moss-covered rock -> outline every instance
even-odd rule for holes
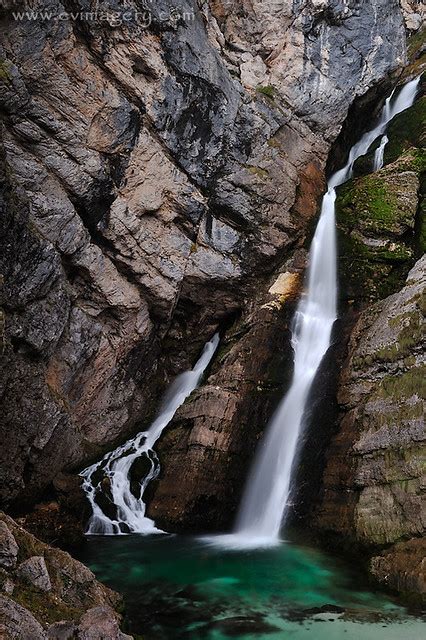
[[[404,71],[402,79],[408,78],[419,75],[421,73],[426,69],[426,29],[423,28],[409,38],[407,42],[407,49],[409,64]]]
[[[336,214],[338,231],[341,280],[344,292],[348,298],[354,298],[360,301],[376,300],[385,297],[395,291],[403,281],[414,256],[414,233],[418,203],[419,180],[416,171],[408,170],[408,159],[404,159],[403,165],[400,160],[379,172],[352,180],[340,188],[336,204]]]
[[[90,613],[102,608],[110,633],[105,633],[102,637],[118,640],[132,640],[119,630],[118,623],[121,617],[116,611],[121,605],[121,598],[114,592],[97,582],[94,575],[89,569],[65,552],[48,546],[29,533],[8,516],[0,512],[0,522],[3,534],[7,531],[8,536],[13,539],[17,548],[17,567],[12,563],[7,564],[0,577],[0,588],[7,596],[1,597],[0,612],[4,617],[6,637],[17,637],[16,630],[19,626],[31,623],[31,630],[24,636],[30,638],[47,638],[45,631],[57,623],[73,625],[76,635],[82,625],[90,631],[96,629],[97,621],[87,627],[87,619]],[[38,629],[39,635],[35,635],[33,628]]]
[[[354,169],[355,178],[339,188],[336,205],[339,245],[341,280],[344,295],[361,303],[382,299],[399,289],[416,257],[425,252],[426,230],[425,215],[426,167],[426,97],[421,97],[411,107],[394,118],[389,125],[387,133],[389,141],[384,152],[384,168],[372,174],[374,152],[380,142],[376,140],[365,156],[359,158]],[[419,48],[419,39],[415,45]]]
[[[426,371],[422,353],[426,258],[422,257],[411,270],[403,290],[371,306],[362,313],[351,337],[348,360],[342,372],[339,399],[343,415],[340,431],[332,443],[329,455],[329,463],[324,477],[325,495],[333,496],[333,502],[329,499],[324,502],[319,518],[322,527],[342,533],[353,541],[369,547],[392,544],[408,538],[424,535],[426,523],[421,516],[424,497],[424,464],[426,445],[423,423]]]
[[[408,149],[415,148],[424,150],[426,139],[426,95],[416,101],[412,107],[396,116],[389,125],[388,134],[389,141],[385,149],[384,158],[385,165],[395,161]]]

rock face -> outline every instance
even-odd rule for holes
[[[343,369],[338,399],[342,414],[339,431],[332,441],[327,457],[328,461],[323,480],[323,498],[317,513],[316,524],[329,539],[337,536],[349,544],[372,550],[386,549],[371,559],[370,572],[378,581],[416,602],[425,598],[424,540],[426,524],[424,485],[424,453],[426,444],[424,425],[424,383],[426,369],[424,351],[424,324],[426,280],[425,274],[426,260],[424,255],[409,273],[405,287],[399,292],[372,306],[362,313],[351,336],[349,357]]]
[[[127,1],[125,18],[120,3],[110,0],[101,3],[107,17],[89,20],[86,1],[59,2],[31,2],[31,10],[49,12],[36,21],[12,11],[24,8],[20,1],[2,9],[0,78],[3,121],[1,153],[2,208],[5,234],[2,241],[5,325],[4,373],[1,392],[6,418],[2,431],[1,498],[7,505],[33,501],[63,468],[77,468],[135,430],[151,412],[164,380],[189,364],[217,325],[236,313],[252,318],[251,300],[264,297],[294,247],[302,243],[322,189],[325,158],[353,100],[405,62],[405,40],[402,11],[397,0],[375,0],[361,9],[358,2],[204,2],[167,0],[151,3]],[[232,354],[245,379],[252,377],[242,346]],[[228,387],[229,359],[217,374]],[[249,398],[251,387],[242,384],[237,404]],[[194,439],[200,448],[208,441],[207,432]],[[57,19],[71,9],[78,19]],[[271,322],[269,336],[281,322]]]
[[[159,443],[158,452],[162,465],[159,480],[151,486],[152,495],[148,514],[169,531],[224,530],[231,526],[250,464],[260,435],[274,407],[281,397],[291,372],[291,351],[289,347],[290,321],[294,311],[295,298],[300,292],[300,274],[296,270],[279,275],[266,294],[261,294],[226,333],[211,372],[204,384],[177,413]]]
[[[336,531],[367,545],[384,545],[424,533],[426,522],[422,507],[424,503],[423,486],[422,449],[425,445],[423,416],[424,408],[421,391],[425,370],[425,363],[422,348],[426,258],[422,258],[410,272],[403,290],[374,305],[362,313],[351,337],[349,358],[342,373],[339,401],[344,414],[339,433],[332,444],[328,456],[329,463],[324,477],[325,489],[324,498],[319,517],[319,525],[328,531]]]
[[[315,523],[328,540],[337,538],[343,543],[371,553],[370,572],[381,583],[413,600],[424,599],[425,588],[424,543],[426,516],[424,509],[424,379],[425,369],[424,348],[425,244],[424,221],[425,191],[425,98],[421,97],[411,108],[394,118],[387,131],[389,142],[385,149],[383,169],[372,175],[372,160],[376,144],[355,166],[358,176],[338,190],[337,207],[342,293],[356,311],[362,310],[350,337],[348,354],[340,375],[338,432],[332,439],[327,455],[322,496]],[[409,78],[423,72],[426,67],[423,32],[410,41],[410,64],[404,74]],[[406,272],[419,257],[406,279]]]
[[[425,251],[425,239],[420,212],[426,195],[424,178],[426,159],[424,147],[426,114],[426,98],[422,97],[409,109],[393,119],[387,133],[389,142],[385,149],[384,166],[380,171],[372,173],[374,152],[377,142],[369,153],[359,160],[355,170],[366,174],[348,182],[339,189],[336,206],[339,254],[339,274],[343,297],[356,301],[357,306],[383,298],[399,289],[403,284],[409,265],[413,264],[415,255]],[[418,71],[426,69],[426,59],[423,55]]]
[[[392,121],[387,132],[389,142],[385,150],[383,170],[370,174],[373,149],[358,163],[357,172],[366,173],[340,188],[337,201],[337,221],[339,230],[341,278],[344,295],[358,308],[364,309],[355,325],[350,340],[348,356],[341,373],[338,397],[341,412],[339,430],[328,451],[322,503],[318,512],[317,524],[329,534],[333,532],[365,547],[379,548],[424,535],[425,522],[422,456],[424,451],[424,403],[423,385],[424,373],[423,327],[425,286],[424,227],[425,179],[424,126],[426,101],[424,97]],[[394,560],[391,551],[386,552],[385,559],[372,561],[372,573],[383,578],[383,566],[400,568],[401,547],[396,544]],[[410,47],[416,73],[423,71],[426,66],[422,36],[416,38]],[[406,578],[392,574],[386,581],[390,586],[403,585]],[[402,280],[415,257],[423,253],[402,285]],[[418,550],[417,541],[411,547]]]
[[[382,554],[371,559],[370,570],[373,576],[392,590],[402,592],[415,602],[419,600],[419,594],[423,604],[426,604],[426,541],[423,539],[413,539],[407,542],[398,543]]]
[[[0,634],[6,640],[67,640],[71,638],[81,640],[131,640],[131,637],[120,631],[119,624],[121,618],[115,610],[120,603],[120,597],[112,591],[97,582],[92,572],[65,552],[52,548],[41,542],[15,523],[12,519],[0,512],[0,548],[5,549],[5,539],[9,549],[12,548],[14,561],[0,567]],[[19,565],[15,570],[16,556],[18,556]]]

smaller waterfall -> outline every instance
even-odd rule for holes
[[[347,162],[345,166],[334,174],[328,183],[335,187],[342,184],[352,177],[353,166],[356,160],[367,153],[370,147],[377,138],[385,133],[388,123],[397,115],[412,105],[417,95],[421,77],[420,76],[404,85],[394,101],[393,98],[395,89],[386,101],[377,125],[372,129],[366,132],[356,144],[351,148]]]
[[[294,352],[294,372],[290,387],[270,422],[257,452],[240,507],[234,533],[208,538],[208,542],[231,548],[244,548],[270,546],[278,543],[280,531],[287,512],[291,478],[308,397],[322,360],[330,345],[332,329],[337,315],[336,307],[337,289],[336,265],[335,213],[336,188],[351,178],[355,161],[367,152],[374,141],[385,132],[388,122],[399,113],[412,105],[415,99],[420,79],[416,78],[403,87],[395,101],[388,97],[377,125],[371,130],[367,131],[351,149],[346,165],[329,178],[328,190],[323,199],[321,213],[310,249],[307,288],[299,304],[295,315],[291,342]]]
[[[151,519],[145,516],[146,507],[143,498],[147,485],[159,474],[159,463],[153,448],[165,428],[170,422],[178,409],[198,385],[219,344],[219,336],[217,332],[205,346],[199,359],[192,370],[180,374],[171,385],[163,398],[158,415],[148,430],[140,433],[135,437],[113,451],[105,455],[102,460],[88,467],[80,474],[83,478],[82,487],[92,507],[92,515],[88,524],[87,534],[119,535],[128,532],[147,534],[162,533]],[[149,471],[140,485],[137,496],[132,492],[130,474],[133,463],[144,454],[149,465]],[[97,501],[97,496],[103,492],[103,483],[106,479],[117,514],[115,518],[111,518],[103,512]],[[101,476],[97,481],[96,475]]]
[[[386,146],[389,141],[388,136],[384,135],[381,140],[380,145],[375,152],[374,158],[373,169],[374,172],[379,171],[383,167],[384,161],[384,154]]]

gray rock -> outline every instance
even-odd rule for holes
[[[35,555],[26,558],[12,574],[16,587],[12,590],[13,584],[9,572],[0,567],[0,589],[3,593],[0,599],[0,615],[1,623],[5,617],[6,638],[28,640],[47,637],[51,640],[62,640],[79,637],[76,632],[80,624],[82,637],[97,638],[104,640],[127,640],[128,636],[120,635],[119,626],[121,617],[115,610],[121,603],[120,596],[97,581],[93,573],[85,566],[60,549],[51,547],[37,539],[4,513],[0,512],[0,520],[15,537],[19,536],[21,552],[25,557],[30,548]],[[25,600],[28,610],[13,602],[14,594],[20,595],[25,582],[38,591],[37,598]],[[65,620],[53,623],[58,616],[55,606]],[[48,628],[47,634],[40,632],[40,623]]]
[[[426,287],[426,259],[424,255],[411,270],[401,291],[373,305],[363,312],[352,333],[349,357],[342,372],[338,397],[343,415],[338,436],[332,441],[324,479],[325,490],[318,520],[320,527],[354,537],[357,541],[370,545],[380,545],[394,543],[411,536],[423,536],[426,530],[426,515],[423,498],[424,466],[421,453],[425,443],[424,418],[424,402],[421,391],[426,365],[423,347],[424,327],[422,301]]]
[[[131,640],[132,636],[127,635],[120,631],[116,613],[109,607],[95,607],[87,611],[83,616],[78,627],[77,634],[78,640],[103,640],[107,638],[110,640]]]
[[[4,631],[6,640],[46,640],[47,636],[43,628],[29,611],[9,598],[4,596],[0,595],[0,616],[2,621],[0,624],[0,632]]]
[[[68,621],[62,621],[50,625],[47,631],[47,636],[49,640],[71,640],[76,637],[75,635],[77,628],[76,623]]]
[[[0,567],[7,569],[12,569],[16,566],[17,556],[19,549],[14,537],[4,521],[0,521]]]
[[[13,581],[9,576],[8,572],[4,569],[0,569],[0,591],[8,595],[10,595],[14,592],[15,585]]]
[[[17,570],[17,575],[38,589],[45,592],[51,591],[52,587],[49,574],[46,565],[44,558],[40,556],[32,556],[20,564]]]

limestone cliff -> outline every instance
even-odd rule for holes
[[[424,422],[425,372],[424,341],[425,251],[424,242],[425,172],[425,97],[420,97],[412,107],[394,119],[388,130],[389,142],[385,152],[385,166],[374,175],[370,174],[372,151],[356,167],[363,175],[351,181],[340,190],[337,209],[340,238],[340,258],[343,292],[355,308],[363,309],[352,331],[347,358],[342,367],[338,392],[339,414],[337,431],[328,449],[321,504],[317,512],[316,524],[332,541],[337,536],[351,546],[360,547],[376,555],[370,561],[370,571],[384,584],[413,598],[425,597],[424,541],[426,518],[424,510],[424,460],[425,438]],[[408,68],[420,74],[426,67],[423,32],[411,42],[414,63]],[[405,272],[415,262],[404,283]]]
[[[372,549],[379,549],[395,544],[384,557],[372,559],[372,573],[387,585],[409,594],[424,593],[424,544],[421,539],[425,535],[426,517],[424,510],[424,382],[425,378],[424,335],[425,258],[423,257],[409,273],[406,284],[401,291],[374,305],[362,313],[351,337],[349,358],[343,369],[338,399],[343,413],[339,431],[332,442],[327,455],[328,462],[324,477],[324,493],[316,524],[324,531],[344,537],[346,544],[356,544]]]
[[[174,0],[128,0],[124,16],[122,4],[114,0],[96,3],[100,12],[93,17],[93,3],[83,0],[5,2],[1,11],[0,69],[2,130],[1,167],[3,230],[2,242],[5,326],[2,395],[6,419],[2,427],[1,498],[9,506],[35,500],[63,468],[75,469],[145,424],[165,381],[188,364],[219,323],[228,323],[239,315],[252,345],[259,339],[275,346],[274,333],[285,325],[288,310],[252,310],[267,303],[269,289],[295,248],[302,245],[322,190],[325,159],[354,99],[406,63],[403,15],[398,0],[355,1],[253,2]],[[261,351],[263,363],[256,380],[243,340],[216,367],[217,381],[208,387],[219,426],[226,408],[228,425],[242,423],[235,410],[251,400],[254,386],[265,387],[275,355]],[[206,459],[205,474],[213,479],[228,456],[226,443],[220,463],[207,455],[210,429],[207,425],[192,450]],[[235,378],[235,365],[240,371],[236,403],[222,402]],[[414,20],[418,12],[404,2],[405,18]],[[252,436],[242,443],[246,457],[255,445]],[[198,492],[195,474],[184,490]],[[207,416],[206,406],[195,399],[198,414]],[[175,445],[186,454],[186,445],[182,439]],[[191,453],[185,459],[186,470],[191,468]],[[256,419],[253,436],[263,427]],[[291,263],[290,274],[302,268]]]

